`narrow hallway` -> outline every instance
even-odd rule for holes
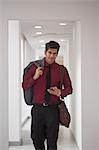
[[[58,150],[78,150],[76,143],[70,131],[71,130],[62,126],[60,126],[59,136],[58,143]],[[34,150],[33,143],[32,145],[32,140],[30,138],[30,131],[29,129],[31,120],[29,119],[27,123],[23,126],[22,131],[22,145],[20,146],[11,146],[10,145],[9,150]],[[45,146],[46,148],[46,143]]]

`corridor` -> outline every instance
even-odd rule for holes
[[[58,145],[58,150],[78,150],[76,143],[70,131],[71,130],[62,126],[60,126],[59,134]],[[31,138],[30,137],[30,130],[31,120],[29,117],[27,121],[22,128],[22,132],[21,137],[22,141],[21,139],[21,146],[11,146],[10,145],[9,150],[34,150],[34,149]],[[45,142],[45,148],[46,146],[46,140]]]

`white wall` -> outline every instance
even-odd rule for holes
[[[98,119],[98,112],[99,114],[98,107],[98,101],[99,97],[98,92],[99,91],[98,86],[98,75],[97,77],[98,72],[97,67],[98,69],[98,59],[97,42],[97,35],[98,29],[96,16],[97,16],[96,10],[95,6],[88,14],[89,14],[86,19],[88,19],[83,21],[82,32],[82,58],[81,71],[82,86],[81,84],[82,92],[82,116],[83,114],[82,122],[83,144],[83,150],[85,146],[86,150],[87,149],[91,148],[93,150],[93,149],[97,150],[99,149],[98,132],[99,127],[98,124],[99,124]],[[88,17],[89,15],[89,19]]]
[[[35,59],[35,50],[33,50],[26,39],[26,38],[23,37],[22,40],[23,38],[23,49],[21,46],[21,52],[23,52],[23,56],[21,56],[22,61],[20,62],[22,63],[23,60],[23,66],[21,68],[21,73],[22,71],[21,76],[21,82],[22,84],[23,77],[23,73],[24,69],[29,63]],[[26,104],[24,100],[23,94],[23,90],[21,87],[22,92],[21,97],[21,103],[22,101],[21,106],[21,123],[23,123],[28,116],[31,116],[31,112],[30,114],[31,110],[31,107],[26,105]]]
[[[80,22],[76,22],[74,26],[73,35],[73,46],[70,52],[69,60],[71,75],[73,87],[73,93],[71,103],[71,116],[72,120],[71,127],[73,133],[76,138],[76,140],[81,150],[82,144],[82,119],[81,115],[82,117],[81,111],[82,113],[82,107],[81,109],[82,104],[81,97],[81,26]]]
[[[97,8],[97,18],[98,22],[97,26],[99,27],[99,3],[98,1]],[[97,73],[98,79],[98,90],[99,88],[99,67],[98,70],[98,75]],[[99,58],[99,44],[97,45],[98,57]],[[98,30],[97,34],[98,32],[98,36],[97,43],[99,43],[99,29]],[[98,127],[99,125],[99,112],[98,114]],[[97,132],[98,134],[98,140],[99,138],[99,128]],[[98,58],[98,67],[99,65],[99,60]],[[98,107],[99,105],[99,100],[98,102]],[[99,97],[99,93],[98,91],[98,95]]]
[[[39,4],[24,4],[26,3],[17,4],[13,3],[13,4],[10,3],[5,5],[5,10],[4,8],[5,14],[5,25],[6,27],[7,20],[10,19],[34,19],[51,20],[58,20],[62,19],[69,20],[77,20],[81,22],[81,75],[82,83],[81,87],[82,109],[82,142],[83,150],[99,150],[98,134],[97,132],[99,128],[98,109],[98,101],[99,97],[98,92],[98,76],[97,78],[98,70],[98,60],[97,45],[98,47],[97,38],[97,31],[98,29],[96,15],[96,7],[95,3],[68,3],[64,4],[60,3],[54,4],[48,3],[50,4],[44,4],[42,3],[38,5]],[[7,38],[6,41],[5,50],[7,50]],[[7,33],[6,31],[5,38],[7,37]],[[5,56],[5,59],[7,59],[7,56]],[[77,140],[78,144],[80,143]],[[7,75],[6,78],[7,80]],[[78,130],[77,128],[76,131]]]
[[[8,86],[8,90],[9,96],[8,94],[9,108],[9,142],[13,142],[12,141],[16,142],[20,142],[21,135],[20,137],[21,131],[20,133],[21,125],[21,120],[20,116],[21,112],[20,113],[21,101],[20,95],[21,87],[21,81],[20,64],[20,59],[21,55],[20,48],[20,26],[19,21],[15,20],[11,21],[9,19],[8,24],[8,56]]]
[[[3,16],[2,5],[0,2],[0,150],[7,150],[8,144],[8,107],[7,94],[8,96],[7,87],[7,69],[8,71],[7,66],[7,53],[4,49],[3,41],[4,35],[4,31],[5,31],[3,27],[4,23],[3,25]]]
[[[32,48],[26,39],[25,44],[25,66],[27,66],[30,62],[35,60],[35,50],[33,49]]]

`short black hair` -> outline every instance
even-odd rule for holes
[[[58,53],[60,46],[58,42],[54,41],[49,41],[49,42],[45,44],[45,51],[46,51],[51,48],[56,49],[57,49],[57,53]]]

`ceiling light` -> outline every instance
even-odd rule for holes
[[[38,41],[41,43],[42,43],[45,41],[43,40]]]
[[[36,32],[37,35],[41,35],[43,33],[41,32]]]
[[[59,24],[59,25],[64,26],[68,25],[67,24],[67,23],[62,22],[60,23]]]
[[[34,28],[39,29],[43,27],[41,25],[37,25],[35,26],[34,27]]]
[[[64,39],[60,39],[60,42],[64,42],[66,40]]]

